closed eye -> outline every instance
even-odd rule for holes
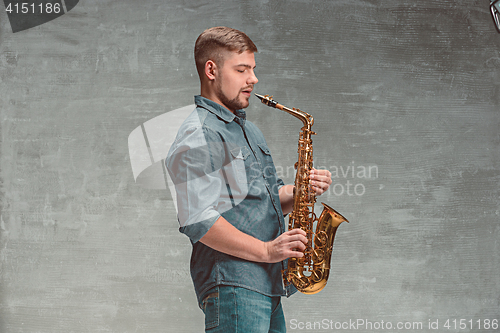
[[[237,71],[237,72],[242,73],[243,73],[247,70],[248,70],[253,68],[249,65],[245,64],[240,64],[236,66],[235,67]]]

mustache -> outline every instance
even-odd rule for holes
[[[253,90],[254,85],[249,85],[251,86],[248,86],[240,90],[240,92],[242,92],[248,90]]]

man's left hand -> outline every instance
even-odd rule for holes
[[[319,170],[312,168],[310,172],[310,183],[311,187],[315,192],[318,197],[320,195],[327,191],[332,182],[330,170]]]

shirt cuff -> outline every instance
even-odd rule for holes
[[[285,185],[284,181],[280,178],[277,178],[278,190],[279,192],[279,189]]]
[[[179,231],[189,237],[193,244],[199,241],[208,231],[212,227],[216,221],[222,215],[218,214],[219,215],[214,216],[202,221],[192,224],[187,225],[179,228]]]

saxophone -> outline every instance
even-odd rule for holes
[[[326,285],[329,275],[334,238],[338,227],[342,222],[349,222],[346,218],[323,202],[324,208],[318,220],[314,212],[314,205],[316,201],[315,193],[310,189],[310,171],[313,166],[313,149],[311,136],[317,134],[311,130],[314,120],[311,115],[298,109],[291,109],[280,104],[273,100],[272,96],[255,94],[264,104],[284,111],[300,119],[303,123],[298,143],[298,160],[295,164],[296,173],[294,194],[293,209],[289,217],[289,229],[300,228],[306,232],[308,241],[303,258],[289,258],[287,270],[283,272],[283,278],[285,285],[293,284],[299,291],[305,294],[315,294],[322,290]],[[313,226],[316,222],[316,230],[313,232]]]

